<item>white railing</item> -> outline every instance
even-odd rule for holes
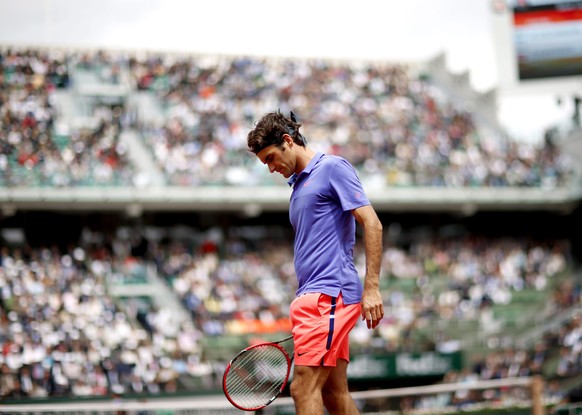
[[[165,398],[131,399],[117,399],[106,401],[74,401],[58,403],[44,403],[0,404],[0,414],[64,414],[68,415],[84,413],[101,414],[154,414],[161,411],[179,415],[239,414],[242,412],[232,407],[225,397],[221,395],[208,396]],[[359,404],[372,400],[380,403],[373,413],[391,414],[400,413],[389,408],[389,400],[407,397],[418,399],[434,395],[467,391],[500,390],[519,390],[522,399],[509,399],[504,402],[495,402],[494,409],[516,406],[525,407],[533,415],[546,415],[543,391],[543,381],[540,376],[444,384],[436,384],[427,386],[361,391],[353,392],[352,397]],[[293,413],[293,403],[290,397],[281,397],[273,402],[270,406],[262,410],[261,414]],[[432,407],[429,413],[425,410],[407,411],[407,414],[443,413],[455,411],[453,407]],[[477,402],[475,408],[484,408],[487,403]]]

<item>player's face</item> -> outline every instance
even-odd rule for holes
[[[291,177],[295,170],[295,164],[291,147],[285,142],[282,149],[275,145],[271,145],[261,150],[257,155],[263,164],[268,166],[270,173],[278,173],[287,178]]]

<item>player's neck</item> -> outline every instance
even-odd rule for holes
[[[315,155],[315,151],[308,147],[299,147],[296,151],[296,155],[297,159],[295,173],[298,174],[302,172],[307,166]]]

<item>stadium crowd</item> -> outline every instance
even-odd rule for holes
[[[308,129],[307,139],[315,149],[347,158],[356,166],[366,186],[509,187],[553,187],[569,185],[573,168],[552,142],[524,143],[481,131],[472,112],[455,104],[427,78],[402,65],[382,63],[352,63],[312,60],[130,54],[5,48],[0,50],[0,187],[135,186],[139,177],[120,136],[127,130],[137,131],[170,186],[275,184],[259,163],[246,151],[245,134],[260,114],[276,108],[293,109]],[[202,340],[223,335],[260,334],[289,330],[288,308],[296,290],[291,247],[257,228],[260,236],[211,238],[197,243],[148,241],[138,254],[127,240],[113,238],[101,244],[81,244],[68,249],[1,246],[0,251],[0,399],[55,396],[99,396],[128,393],[171,393],[183,388],[183,377],[200,379],[202,387],[216,388],[225,363],[207,358]],[[420,349],[447,351],[459,348],[459,339],[426,328],[435,322],[472,322],[486,331],[501,322],[492,312],[496,305],[508,305],[520,291],[547,292],[551,299],[539,315],[549,315],[580,304],[581,286],[571,280],[554,281],[573,265],[568,242],[512,238],[498,239],[464,235],[453,238],[419,238],[405,247],[387,242],[382,262],[386,317],[374,332],[358,326],[352,339],[356,347],[383,353]],[[527,348],[503,343],[482,357],[466,372],[448,374],[450,380],[490,379],[535,374],[557,353],[556,378],[573,376],[582,370],[582,322],[579,315]],[[104,85],[129,84],[129,93],[153,96],[163,115],[161,123],[133,118],[137,111],[124,102],[111,106],[98,102],[90,109],[92,122],[85,126],[68,125],[58,106],[60,98],[82,81],[81,72],[95,73]],[[188,313],[189,319],[179,322],[167,310],[130,298],[113,297],[109,285],[121,282],[151,265]],[[361,275],[365,266],[361,246],[355,248]],[[452,394],[448,399],[459,404],[472,397]],[[419,400],[416,407],[435,403]]]
[[[113,256],[113,251],[77,247],[62,254],[55,249],[3,249],[0,255],[0,344],[2,348],[0,356],[0,397],[84,396],[100,396],[112,393],[155,393],[175,391],[176,372],[200,376],[210,371],[200,362],[201,354],[197,341],[203,334],[190,322],[175,324],[166,310],[149,309],[141,320],[131,301],[126,304],[117,302],[108,292],[107,282],[120,278],[120,273],[129,275],[136,262],[126,257],[119,259]]]
[[[162,102],[167,121],[160,126],[142,125],[142,134],[171,183],[184,185],[257,183],[261,179],[244,172],[254,168],[244,149],[245,134],[259,114],[276,107],[292,108],[309,128],[308,138],[311,145],[324,152],[343,156],[352,162],[369,186],[439,186],[443,187],[534,186],[553,187],[566,184],[570,173],[568,165],[551,142],[535,145],[482,134],[475,124],[474,114],[457,106],[433,85],[407,67],[393,64],[374,64],[356,65],[347,63],[299,60],[274,60],[250,58],[222,58],[212,64],[203,59],[154,56],[147,59],[133,60],[129,66],[139,88],[155,92]],[[191,175],[193,171],[210,172],[208,176]]]
[[[7,398],[52,396],[96,396],[114,393],[173,392],[180,388],[179,378],[186,375],[201,380],[202,387],[217,387],[225,362],[206,359],[201,339],[229,334],[255,333],[259,336],[269,332],[288,330],[288,307],[294,295],[294,280],[290,247],[267,239],[261,242],[227,238],[223,240],[209,240],[193,245],[175,241],[163,244],[150,241],[143,256],[136,257],[129,241],[115,240],[101,246],[80,246],[61,252],[55,248],[3,248],[0,254],[0,366],[1,370],[0,396]],[[554,293],[553,299],[543,311],[552,314],[558,309],[580,304],[580,287],[549,284],[570,264],[568,246],[560,241],[542,242],[508,239],[483,239],[463,238],[457,241],[425,240],[406,249],[391,246],[385,250],[383,283],[393,278],[414,280],[419,290],[411,295],[386,286],[386,319],[373,333],[357,329],[352,340],[355,346],[386,352],[415,350],[416,345],[407,341],[408,334],[426,322],[451,319],[479,321],[485,303],[509,303],[513,293],[526,288]],[[531,350],[509,345],[493,350],[474,366],[470,376],[483,379],[530,375],[539,372],[552,350],[560,350],[560,362],[555,376],[570,376],[580,370],[582,341],[580,319],[574,319],[550,336],[540,339]],[[123,281],[148,263],[156,264],[158,277],[164,280],[189,312],[191,318],[178,323],[167,310],[151,306],[144,311],[129,299],[114,298],[109,293],[108,284]],[[477,265],[476,256],[489,259]],[[444,287],[439,283],[445,275],[449,276]],[[362,255],[358,252],[359,266],[363,266]],[[436,338],[432,350],[440,348]]]
[[[539,143],[519,142],[482,130],[477,126],[475,114],[456,104],[425,77],[402,65],[372,62],[353,63],[291,59],[273,59],[206,56],[143,55],[120,53],[5,49],[0,52],[0,111],[2,115],[0,167],[2,186],[49,186],[134,185],[136,173],[119,138],[122,130],[137,126],[145,145],[170,184],[187,186],[212,184],[229,185],[274,183],[267,175],[254,173],[261,167],[246,151],[244,143],[246,132],[260,115],[276,108],[292,108],[309,128],[308,140],[315,149],[345,157],[354,164],[368,187],[398,186],[481,187],[487,186],[550,187],[568,185],[573,168],[550,140]],[[63,123],[64,114],[57,113],[55,90],[69,91],[84,80],[79,71],[93,71],[104,85],[126,82],[131,94],[148,91],[161,109],[163,122],[132,119],[136,109],[120,104],[113,115],[96,116],[99,125],[81,128]],[[130,123],[118,122],[130,118]]]
[[[57,109],[55,90],[65,91],[71,86],[70,73],[73,56],[60,52],[37,50],[16,51],[8,49],[0,52],[0,187],[34,186],[51,187],[129,185],[133,178],[132,169],[125,149],[120,143],[122,111],[103,111],[103,107],[95,109],[95,125],[76,127],[65,125]]]

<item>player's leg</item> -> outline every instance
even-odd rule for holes
[[[324,411],[323,401],[321,393],[323,387],[332,368],[322,364],[322,360],[327,351],[326,342],[329,332],[329,317],[328,313],[330,297],[317,293],[308,293],[297,298],[291,303],[290,314],[293,325],[294,349],[294,357],[295,365],[293,379],[290,388],[291,395],[294,401],[297,414],[312,415],[323,415]]]
[[[336,363],[336,367],[333,367],[323,387],[322,394],[324,404],[330,415],[356,415],[360,413],[357,407],[349,392],[347,378],[347,368],[348,362],[343,359],[338,359]]]
[[[328,378],[330,373],[334,368],[325,366],[295,366],[293,378],[290,388],[291,395],[294,402],[297,415],[324,415],[324,401],[322,397],[322,390]]]
[[[337,298],[336,313],[336,329],[334,335],[335,339],[331,351],[325,356],[330,358],[329,362],[333,367],[324,385],[322,392],[324,403],[330,415],[351,415],[360,414],[349,392],[347,374],[347,369],[350,356],[349,343],[349,334],[357,322],[360,317],[360,304],[345,305],[341,295]]]
[[[349,359],[349,333],[355,324],[360,314],[360,304],[344,305],[342,295],[332,297],[322,294],[314,293],[304,295],[295,299],[291,305],[290,314],[293,325],[293,333],[295,345],[295,368],[293,380],[291,386],[291,394],[295,403],[297,414],[324,414],[324,399],[321,392],[326,386],[326,393],[343,397],[337,408],[355,408],[347,389],[347,363]],[[332,380],[328,382],[331,373],[335,373]],[[341,366],[336,370],[336,362]],[[358,412],[345,412],[349,414]]]

